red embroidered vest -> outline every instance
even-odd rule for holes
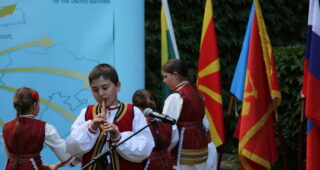
[[[208,152],[208,145],[207,136],[202,123],[203,119],[205,115],[205,106],[201,95],[190,83],[186,83],[174,90],[181,95],[183,99],[183,104],[180,116],[178,122],[177,120],[177,124],[179,131],[180,139],[178,140],[183,140],[182,143],[182,147],[180,157],[180,164],[189,164],[191,165],[205,162],[207,158]],[[180,151],[178,151],[180,141],[179,141],[178,145],[172,150],[172,156],[175,164]]]
[[[117,112],[114,119],[114,123],[118,126],[120,132],[127,131],[132,131],[132,123],[134,116],[133,109],[133,105],[129,104],[120,103],[120,107]],[[131,162],[123,158],[118,154],[115,152],[116,153],[112,155],[114,161],[112,166],[114,170],[141,170],[142,168],[142,163],[137,163]],[[90,162],[94,157],[100,153],[101,153],[103,147],[106,141],[106,137],[104,135],[100,134],[93,148],[87,153],[83,155],[82,166],[83,166]],[[89,106],[88,106],[85,119],[87,120],[91,120],[95,117],[94,116],[100,113],[100,106],[98,105],[91,105]],[[96,170],[97,165],[95,164],[89,167],[89,169],[91,169]],[[104,168],[102,169],[106,169],[108,168]]]
[[[157,170],[169,170],[173,169],[173,166],[170,154],[168,151],[168,147],[169,147],[171,143],[172,133],[172,127],[170,124],[160,123],[162,122],[157,122],[157,123],[150,126],[150,130],[152,133],[155,144],[155,146],[149,158],[150,162],[148,166],[148,169],[152,170],[156,169]],[[147,119],[148,122],[150,122],[150,119]]]
[[[9,157],[6,169],[12,169],[14,166],[17,169],[34,169],[34,165],[30,160],[32,158],[38,169],[43,169],[42,162],[40,157],[40,153],[43,148],[43,145],[45,137],[45,122],[37,119],[20,117],[5,124],[3,128],[3,134],[4,142],[6,146],[9,153]],[[16,127],[16,123],[18,120],[18,127]]]

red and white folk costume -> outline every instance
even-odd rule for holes
[[[179,83],[173,91],[174,91],[165,101],[163,112],[164,113],[177,120],[177,124],[179,131],[179,141],[175,148],[171,151],[174,163],[176,163],[176,168],[180,170],[202,169],[206,168],[207,161],[211,161],[212,160],[207,160],[208,156],[208,144],[207,129],[203,122],[205,118],[205,108],[203,98],[197,90],[187,81],[182,81],[184,82]]]
[[[172,158],[171,157],[170,150],[177,144],[179,136],[177,126],[175,125],[166,124],[161,122],[158,122],[150,126],[150,129],[152,133],[155,143],[155,145],[144,169],[147,170],[172,170],[173,168]],[[152,119],[148,118],[147,120],[149,123]]]
[[[6,169],[22,170],[43,169],[40,153],[43,148],[44,142],[55,153],[59,160],[66,163],[66,165],[73,166],[71,162],[74,160],[66,151],[65,141],[61,139],[56,129],[51,125],[43,121],[35,119],[33,115],[19,115],[21,116],[5,124],[3,128],[3,132],[2,137],[4,144],[4,148],[8,156],[8,159]],[[20,126],[16,127],[16,122],[18,121]]]
[[[94,116],[101,112],[99,111],[100,105],[92,105],[87,108],[83,109],[71,127],[71,133],[67,140],[67,150],[69,153],[78,157],[82,157],[82,167],[93,159],[96,155],[109,149],[110,142],[117,144],[119,143],[135,132],[144,127],[147,123],[144,116],[138,108],[128,104],[121,103],[117,106],[111,106],[108,113],[105,114],[110,115],[106,118],[109,123],[113,123],[117,125],[119,129],[121,137],[119,140],[113,141],[110,139],[110,135],[104,136],[101,129],[99,129],[95,132],[89,128]],[[129,170],[142,169],[142,161],[146,159],[150,154],[154,145],[153,137],[148,127],[135,136],[116,148],[116,152],[113,152],[112,157],[108,160],[112,159],[112,164],[108,166],[118,170]],[[100,165],[94,164],[90,169],[98,169]]]

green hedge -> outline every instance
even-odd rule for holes
[[[303,140],[302,147],[302,158],[305,159],[305,139],[306,141],[305,132],[305,119],[301,130],[300,126],[301,106],[301,89],[302,85],[303,65],[303,61],[305,54],[305,45],[297,45],[295,46],[274,48],[274,52],[279,84],[281,89],[282,98],[282,102],[278,109],[278,112],[280,125],[284,139],[283,142],[286,153],[286,157],[288,164],[292,167],[289,169],[296,169],[293,167],[297,167],[298,152],[299,134],[302,129]],[[280,159],[275,165],[275,167],[279,167],[280,170],[282,166],[281,152],[281,148],[278,147],[278,154]],[[279,132],[277,133],[278,145],[280,144]],[[305,166],[304,164],[301,166]]]

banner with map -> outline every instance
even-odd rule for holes
[[[138,0],[133,1],[127,0],[1,0],[0,6],[0,131],[5,123],[15,118],[15,111],[13,107],[13,95],[16,89],[25,86],[35,89],[40,93],[41,108],[38,118],[55,126],[61,136],[65,138],[69,135],[71,124],[83,108],[90,104],[97,103],[92,96],[87,79],[89,71],[96,65],[100,63],[109,63],[117,69],[121,83],[121,90],[119,96],[120,101],[130,102],[132,95],[136,89],[144,88],[144,0]],[[49,164],[55,163],[59,160],[46,145],[41,154],[43,162]],[[0,169],[4,169],[6,162],[6,155],[2,148],[4,143],[0,142],[1,147],[0,158]]]

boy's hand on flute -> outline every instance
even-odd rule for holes
[[[93,130],[96,130],[105,123],[107,123],[106,116],[106,103],[105,99],[102,99],[101,104],[101,113],[100,113],[96,116],[94,118],[91,124],[92,125],[90,125]]]
[[[104,123],[104,129],[106,132],[110,132],[110,134],[112,139],[116,139],[120,136],[120,132],[118,126],[112,123]]]
[[[101,113],[97,115],[93,120],[91,124],[92,125],[90,125],[93,130],[97,130],[101,124],[102,125],[103,123],[107,123],[107,120],[105,118],[105,114]]]

